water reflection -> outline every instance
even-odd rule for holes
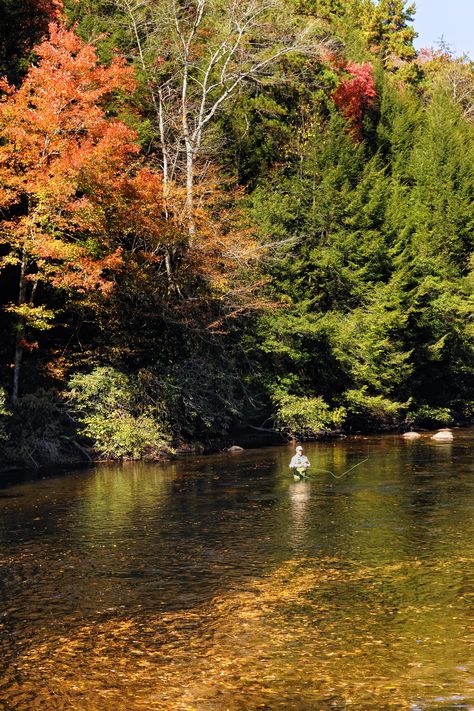
[[[294,481],[287,467],[292,449],[284,447],[226,455],[191,458],[165,465],[143,464],[108,466],[14,486],[0,492],[0,644],[0,707],[20,709],[218,709],[437,709],[472,708],[474,701],[472,602],[474,591],[472,431],[458,432],[452,445],[404,441],[394,437],[351,440],[305,447],[313,466],[311,480]],[[368,461],[336,480],[343,473],[368,456]]]
[[[292,545],[296,552],[301,547],[305,540],[308,527],[309,505],[311,497],[311,482],[303,480],[297,481],[289,485],[289,494],[291,502],[291,518],[290,537]]]

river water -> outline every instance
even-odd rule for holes
[[[414,711],[474,709],[473,609],[474,595],[474,495],[473,430],[457,430],[453,444],[435,444],[428,439],[409,443],[396,436],[352,439],[307,445],[306,451],[312,463],[311,480],[295,482],[287,467],[293,449],[281,447],[183,459],[174,463],[108,465],[5,486],[0,491],[0,709],[35,709],[207,711],[274,709],[298,711],[410,709]]]

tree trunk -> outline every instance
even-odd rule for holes
[[[194,153],[193,148],[190,142],[186,140],[186,210],[190,243],[194,241],[196,230],[194,215]]]
[[[24,323],[22,317],[19,317],[16,344],[15,348],[13,380],[12,399],[14,403],[18,400],[20,381],[20,377],[23,355],[24,348],[22,344],[24,337]],[[26,302],[26,293],[27,283],[26,279],[27,265],[27,257],[26,250],[23,250],[20,275],[18,305],[21,306]]]

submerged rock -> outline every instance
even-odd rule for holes
[[[229,452],[241,452],[245,450],[241,447],[236,445],[233,445],[226,450]]]
[[[404,437],[403,438],[411,440],[417,439],[421,437],[421,436],[419,433],[410,431],[412,432],[407,432],[402,435]]]

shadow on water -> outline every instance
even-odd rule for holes
[[[229,709],[401,709],[424,710],[474,708],[473,641],[472,637],[474,484],[472,454],[473,430],[458,431],[453,445],[435,445],[427,440],[407,443],[393,436],[307,445],[312,477],[296,482],[287,470],[292,448],[282,447],[185,459],[169,464],[140,463],[98,467],[38,481],[20,483],[0,492],[0,643],[0,707],[20,709]]]

